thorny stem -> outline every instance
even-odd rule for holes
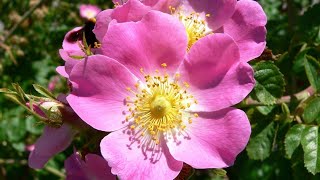
[[[300,101],[307,98],[315,93],[315,91],[310,85],[309,87],[297,93],[292,96],[284,96],[277,100],[275,104],[289,103],[291,102],[293,97]],[[249,97],[245,100],[244,101],[244,102],[240,104],[241,107],[256,106],[262,106],[266,105]]]

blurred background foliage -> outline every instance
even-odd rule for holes
[[[318,129],[320,122],[320,100],[319,96],[320,84],[320,5],[319,0],[259,0],[268,17],[267,50],[262,57],[250,62],[254,67],[257,85],[250,96],[251,104],[247,100],[237,105],[247,113],[252,126],[252,133],[250,141],[246,149],[238,157],[234,166],[221,170],[186,170],[187,174],[193,174],[192,179],[319,179],[320,165],[320,137],[318,133]],[[63,63],[58,54],[65,33],[74,27],[83,25],[84,21],[79,17],[79,4],[97,4],[102,10],[113,6],[111,1],[97,0],[79,1],[63,0],[0,0],[0,88],[11,88],[11,83],[16,82],[28,93],[36,94],[31,85],[35,83],[46,87],[52,81],[58,82],[53,93],[67,92],[65,80],[58,77],[55,68]],[[29,152],[28,147],[33,144],[37,137],[41,134],[43,126],[34,117],[27,114],[23,109],[7,99],[1,93],[0,98],[0,179],[59,179],[64,172],[63,167],[63,162],[73,151],[71,147],[53,158],[43,170],[34,170],[28,167],[27,160]],[[9,31],[35,6],[35,10],[12,32]],[[311,85],[316,92],[310,97],[305,89]],[[292,95],[302,91],[297,97]]]

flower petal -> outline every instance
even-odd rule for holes
[[[140,1],[136,0],[127,0],[129,1],[121,6],[116,7],[112,13],[112,19],[116,19],[118,23],[133,21],[136,22],[136,21],[140,21],[144,15],[145,15],[149,12],[151,8],[142,4]]]
[[[143,78],[139,68],[144,68],[146,73],[154,73],[155,69],[160,68],[162,63],[166,63],[168,66],[168,72],[175,71],[183,59],[186,52],[187,44],[187,39],[186,32],[182,24],[174,17],[170,15],[155,11],[150,11],[140,22],[116,23],[109,25],[109,29],[103,41],[102,46],[103,53],[107,56],[113,58],[123,64],[137,76]]]
[[[59,74],[62,76],[66,78],[70,78],[69,77],[68,73],[66,73],[65,68],[65,66],[58,66],[56,69],[56,70],[58,73]]]
[[[190,83],[191,87],[190,91],[197,101],[198,103],[191,106],[191,111],[202,111],[206,112],[219,110],[233,105],[239,102],[245,98],[254,86],[253,70],[248,64],[239,62],[239,52],[237,46],[230,36],[218,33],[213,35],[209,35],[201,39],[193,45],[188,56],[188,60],[184,62],[184,66],[179,69],[182,75],[181,76],[186,82]]]
[[[82,160],[79,154],[75,153],[69,157],[65,160],[64,164],[66,171],[67,176],[66,179],[69,180],[80,180],[101,179],[105,179],[107,180],[116,179],[115,175],[111,174],[111,169],[108,165],[106,161],[102,157],[95,154],[87,154],[85,157],[85,161]]]
[[[224,28],[224,32],[228,34],[233,37],[239,47],[240,51],[240,57],[242,61],[246,62],[257,57],[261,55],[261,54],[265,48],[266,44],[266,30],[265,26],[267,22],[267,18],[262,8],[256,1],[248,0],[239,0],[236,5],[236,10],[234,14],[229,21],[226,22],[223,27]]]
[[[240,102],[250,93],[253,88],[255,84],[254,76],[252,67],[248,63],[241,62],[232,66],[222,80],[213,84],[210,88],[203,90],[198,89],[194,91],[194,96],[198,102],[195,106],[191,107],[192,111],[213,111],[232,106]]]
[[[64,61],[65,59],[65,64],[64,69],[66,74],[62,74],[64,73],[61,69],[57,72],[61,75],[67,78],[68,78],[71,72],[73,67],[82,60],[84,60],[84,58],[80,59],[76,59],[72,58],[72,56],[85,57],[85,55],[81,50],[79,51],[67,51],[63,49],[60,49],[59,52],[60,56]]]
[[[230,36],[223,34],[216,33],[218,34],[208,35],[204,37],[199,40],[192,46],[188,55],[187,61],[184,62],[184,66],[186,73],[182,76],[187,78],[188,82],[200,89],[206,89],[212,87],[216,82],[220,81],[223,77],[228,71],[232,65],[239,62],[239,51],[237,46]]]
[[[169,7],[171,6],[172,7],[176,7],[174,8],[178,7],[181,2],[181,0],[144,0],[143,3],[148,6],[151,6],[152,8],[152,9],[160,11],[167,13],[171,12],[170,11]]]
[[[82,29],[82,27],[77,27],[71,30],[65,35],[62,46],[64,50],[69,51],[77,51],[81,50],[78,43],[77,39],[73,39],[72,37],[74,34],[76,32]],[[78,42],[82,43],[81,41]]]
[[[112,9],[106,9],[108,10],[101,11],[96,17],[96,22],[95,26],[93,30],[93,32],[98,40],[101,42],[102,41],[105,34],[107,32],[109,23],[112,21],[111,15],[113,11]]]
[[[187,4],[189,4],[185,6],[191,6],[195,11],[199,13],[203,12],[206,14],[210,14],[210,16],[206,18],[206,22],[207,20],[209,26],[213,31],[221,27],[233,14],[235,10],[236,2],[238,1],[234,0],[186,0]]]
[[[134,85],[137,81],[137,78],[132,74],[122,65],[116,61],[105,56],[99,55],[88,56],[87,61],[82,61],[75,66],[72,71],[70,77],[70,81],[72,82],[73,90],[67,98],[70,105],[79,116],[83,120],[93,128],[104,131],[113,131],[118,129],[124,127],[125,117],[125,110],[127,110],[125,98],[131,93],[127,91],[127,87],[134,87]]]
[[[175,160],[170,154],[167,147],[163,142],[161,146],[158,146],[158,148],[146,147],[146,144],[139,144],[137,140],[134,140],[132,136],[125,131],[127,130],[119,130],[111,133],[102,139],[100,146],[102,155],[108,162],[112,169],[111,170],[112,173],[117,175],[121,179],[164,179],[174,179],[179,173],[182,168],[183,163]]]
[[[88,173],[89,174],[88,179],[90,179],[93,177],[95,177],[95,179],[102,179],[109,180],[116,179],[116,176],[111,173],[111,169],[108,165],[107,161],[103,158],[102,157],[95,154],[87,154],[85,158],[86,164],[86,170]]]
[[[195,168],[224,168],[233,165],[236,157],[245,147],[249,139],[251,131],[250,124],[246,115],[243,111],[232,108],[228,108],[219,111],[206,113],[199,113],[199,117],[193,120],[192,124],[188,124],[185,132],[175,137],[175,141],[168,139],[167,144],[170,152],[175,159],[185,162]]]
[[[95,27],[93,31],[95,34],[97,39],[101,42],[103,41],[103,37],[104,37],[108,29],[110,23],[114,18],[119,23],[133,21],[137,21],[141,20],[143,16],[149,12],[150,8],[150,7],[143,5],[140,1],[136,0],[129,0],[128,2],[122,5],[118,6],[114,9],[113,10],[109,9],[102,12],[98,14],[96,23]]]
[[[47,126],[45,128],[42,135],[40,137],[36,142],[35,144],[35,148],[31,153],[29,156],[29,160],[28,163],[31,168],[39,169],[44,167],[45,163],[52,157],[56,154],[61,152],[67,148],[70,144],[72,142],[73,138],[76,133],[76,131],[72,129],[72,127],[67,124],[63,124],[60,128],[54,128]]]

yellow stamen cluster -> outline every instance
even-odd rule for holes
[[[167,133],[171,133],[183,131],[185,130],[187,124],[192,123],[192,118],[198,117],[198,114],[192,114],[186,111],[192,104],[196,104],[197,102],[192,95],[190,95],[187,91],[189,84],[185,82],[183,83],[179,83],[180,74],[176,74],[174,78],[170,78],[168,74],[161,75],[158,69],[154,76],[143,73],[145,72],[141,69],[145,79],[145,83],[136,83],[134,90],[127,86],[127,90],[133,93],[134,97],[127,97],[126,99],[128,110],[131,113],[126,117],[126,121],[131,121],[130,129],[133,131],[138,132],[140,137],[145,137],[150,140],[150,139],[157,144],[159,144],[161,135]],[[164,63],[160,65],[164,68],[168,66]]]
[[[193,12],[189,14],[185,14],[181,9],[176,10],[174,7],[169,6],[169,8],[171,12],[172,15],[177,16],[180,21],[181,22],[182,22],[185,27],[187,33],[188,41],[188,49],[186,50],[190,50],[191,46],[198,40],[206,35],[207,31],[209,31],[208,27],[205,20],[202,17],[201,18],[199,13]],[[205,17],[210,17],[210,14],[206,14]]]

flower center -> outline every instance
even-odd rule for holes
[[[206,35],[210,30],[207,25],[206,20],[205,22],[204,18],[200,17],[200,14],[198,13],[193,12],[188,14],[183,12],[181,9],[181,8],[177,10],[173,7],[170,6],[169,8],[171,12],[171,14],[177,17],[183,24],[186,30],[188,39],[188,46],[187,50],[189,51],[192,45],[198,40]],[[206,14],[205,16],[210,18],[210,14]]]
[[[171,107],[171,103],[166,99],[166,97],[160,95],[159,97],[159,95],[155,97],[150,104],[150,111],[152,116],[157,118],[161,118],[165,116],[170,110],[172,106]]]
[[[192,118],[197,117],[197,113],[193,114],[187,111],[190,106],[197,103],[193,96],[189,94],[187,90],[189,86],[188,82],[180,83],[179,79],[180,75],[176,74],[174,78],[170,78],[168,74],[161,75],[157,69],[155,75],[145,74],[142,68],[141,71],[144,74],[145,82],[143,83],[139,81],[135,84],[134,90],[129,87],[126,89],[135,95],[126,97],[126,104],[130,113],[130,114],[126,116],[126,121],[130,122],[130,129],[142,137],[146,136],[157,144],[159,144],[159,139],[162,134],[182,131],[186,128],[186,124],[192,123]],[[162,66],[165,68],[167,64],[163,63]]]

